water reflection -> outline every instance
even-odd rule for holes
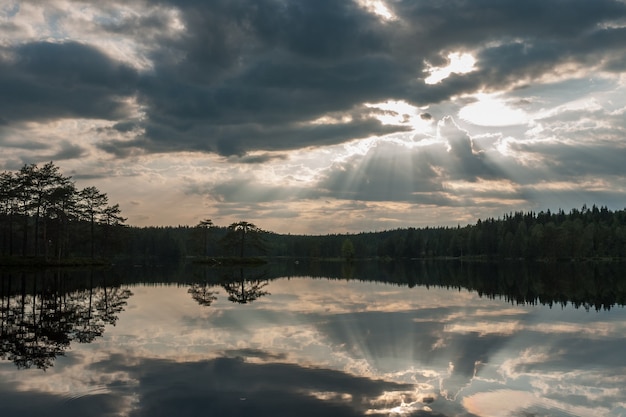
[[[115,283],[120,289],[132,285],[133,297],[122,300],[128,305],[114,314],[120,320],[87,343],[74,343],[46,374],[0,365],[0,402],[3,416],[24,415],[168,416],[231,415],[260,416],[295,415],[372,416],[626,416],[626,360],[623,356],[626,328],[626,313],[623,307],[624,275],[620,265],[533,265],[417,263],[413,264],[276,264],[266,268],[226,270],[186,266],[170,270],[131,269]],[[95,307],[99,288],[112,288],[95,278],[57,293],[92,292]],[[10,293],[13,306],[21,295],[20,275],[13,275],[10,292],[3,279],[3,294]],[[89,298],[82,297],[81,305],[90,306]],[[27,280],[27,299],[33,285]],[[101,314],[94,306],[91,317]]]
[[[262,268],[232,268],[226,269],[206,267],[195,268],[194,272],[179,270],[177,282],[184,284],[191,283],[190,293],[201,305],[210,305],[218,294],[210,289],[221,285],[228,293],[231,301],[245,304],[268,294],[262,290],[270,280],[286,277],[299,277],[352,280],[387,283],[412,288],[418,286],[465,290],[473,291],[482,297],[503,299],[516,304],[559,306],[572,305],[577,308],[600,310],[609,310],[613,307],[626,305],[626,264],[619,262],[566,262],[560,263],[422,261],[406,262],[367,262],[357,263],[312,261],[308,263],[278,263]]]
[[[224,274],[222,278],[222,286],[228,294],[229,301],[241,304],[249,303],[261,297],[270,294],[262,289],[268,285],[268,281],[264,279],[270,273],[266,270],[256,271],[247,275],[244,272],[244,268],[238,268],[238,270],[232,270],[228,273]]]
[[[262,290],[270,283],[266,278],[269,274],[268,269],[242,268],[220,268],[215,271],[219,271],[219,280],[216,282],[207,277],[206,273],[209,269],[205,267],[205,279],[200,282],[193,283],[189,289],[188,292],[196,302],[203,306],[210,306],[217,298],[218,291],[213,291],[212,288],[218,285],[222,287],[228,295],[228,300],[235,303],[244,304],[250,303],[263,296],[269,295],[269,292]]]
[[[114,325],[127,300],[132,294],[130,290],[117,287],[95,287],[93,270],[89,272],[81,288],[76,288],[72,278],[68,272],[54,271],[24,272],[18,273],[4,272],[0,274],[0,358],[13,361],[19,369],[34,367],[44,369],[51,367],[56,357],[63,354],[69,347],[71,342],[89,343],[103,334],[106,325]]]

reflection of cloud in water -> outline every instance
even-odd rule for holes
[[[87,345],[60,361],[48,375],[32,376],[16,382],[14,374],[0,366],[0,381],[8,381],[3,393],[31,390],[49,399],[60,393],[77,392],[71,402],[84,401],[90,396],[112,410],[132,416],[189,415],[199,406],[205,414],[236,413],[262,415],[412,415],[478,416],[529,413],[556,415],[605,415],[625,401],[626,365],[622,356],[624,321],[620,310],[609,313],[574,313],[570,309],[552,310],[483,299],[471,293],[433,289],[399,287],[355,282],[295,279],[271,281],[266,289],[272,294],[242,306],[229,302],[223,289],[209,306],[199,306],[183,287],[138,287],[119,321],[95,346]],[[507,404],[495,412],[495,404]],[[90,392],[96,383],[100,391]]]
[[[134,411],[133,416],[176,416],[198,415],[198,410],[202,410],[203,415],[240,415],[270,416],[283,415],[314,416],[326,415],[347,416],[363,415],[365,408],[387,392],[412,390],[411,385],[369,379],[327,369],[302,367],[294,364],[268,363],[264,364],[250,363],[242,358],[221,358],[212,360],[187,363],[147,359],[127,370],[140,382],[135,391],[141,399],[142,408]],[[113,357],[99,366],[104,374],[125,367],[125,358]],[[127,391],[119,391],[119,395],[124,396]],[[112,383],[111,390],[115,392],[116,386]]]
[[[599,417],[609,415],[610,410],[604,407],[589,407],[574,405],[549,399],[529,392],[502,389],[490,392],[479,393],[463,399],[463,404],[468,412],[481,416],[511,416],[515,415],[532,416],[547,415],[557,417],[586,416],[590,417],[595,416]]]

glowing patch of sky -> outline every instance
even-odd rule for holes
[[[475,70],[474,66],[476,62],[475,58],[469,53],[453,52],[447,55],[449,62],[448,66],[442,67],[433,67],[431,66],[426,70],[430,75],[424,79],[426,84],[436,84],[447,78],[452,74],[463,74],[471,72]]]
[[[412,128],[409,134],[428,133],[432,133],[433,129],[433,122],[430,117],[422,118],[423,110],[402,100],[386,100],[388,101],[377,103],[365,103],[367,107],[380,110],[381,112],[372,114],[382,123],[388,125],[393,125],[406,126]],[[400,135],[407,135],[406,132]]]
[[[521,125],[529,122],[530,117],[523,109],[511,107],[509,103],[498,95],[482,94],[474,95],[477,101],[462,108],[459,112],[459,117],[465,121],[476,125],[485,126],[496,126],[501,127],[515,125]]]
[[[382,19],[388,21],[396,20],[397,18],[391,11],[383,0],[357,0],[358,4],[369,12],[378,16]]]

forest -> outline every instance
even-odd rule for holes
[[[167,259],[172,260],[190,257],[242,256],[245,246],[245,256],[253,256],[357,260],[356,259],[419,259],[441,258],[546,260],[621,259],[626,256],[626,210],[613,210],[595,206],[573,209],[567,213],[563,211],[518,212],[506,214],[502,217],[479,220],[473,225],[450,227],[405,228],[378,232],[366,232],[354,234],[302,235],[279,234],[263,230],[252,223],[240,222],[223,228],[204,221],[195,226],[140,228],[126,228],[128,246],[123,250],[129,257],[149,262],[155,259]],[[238,238],[232,234],[233,228],[241,227],[243,223],[250,228]],[[232,243],[225,246],[225,238]],[[251,244],[243,241],[245,235]]]
[[[392,230],[351,234],[303,235],[279,234],[264,230],[252,223],[240,221],[227,226],[217,226],[208,218],[193,226],[155,227],[134,227],[126,225],[118,203],[110,205],[107,194],[92,186],[78,190],[70,177],[62,176],[58,167],[51,162],[41,166],[25,165],[18,172],[0,172],[0,259],[23,259],[28,262],[75,259],[105,260],[109,262],[126,261],[143,264],[150,264],[180,261],[186,259],[214,259],[220,257],[275,257],[354,260],[359,259],[418,259],[441,258],[550,260],[591,259],[620,259],[626,257],[626,210],[612,210],[594,205],[569,210],[508,213],[499,218],[480,219],[475,224],[453,227],[404,228]]]
[[[119,237],[126,219],[122,217],[119,204],[110,205],[106,194],[91,185],[79,190],[69,176],[62,175],[59,168],[52,161],[41,166],[34,164],[26,164],[17,172],[7,171],[0,173],[0,254],[4,257],[15,258],[19,256],[29,262],[34,262],[38,259],[49,260],[54,259],[59,260],[77,256],[87,257],[91,259],[104,256],[113,256],[117,249],[115,239]]]

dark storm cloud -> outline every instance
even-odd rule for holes
[[[152,66],[140,74],[88,45],[70,41],[63,43],[35,42],[11,47],[0,54],[0,112],[3,123],[64,117],[84,117],[117,120],[114,130],[131,136],[136,129],[135,140],[105,140],[99,148],[122,157],[139,152],[198,151],[241,156],[256,150],[276,151],[328,145],[354,139],[406,130],[403,126],[381,125],[364,104],[393,99],[424,106],[483,89],[508,88],[521,81],[531,83],[564,63],[597,67],[621,73],[626,62],[625,29],[608,25],[626,16],[626,3],[614,0],[501,1],[497,0],[461,1],[395,1],[388,4],[398,20],[384,21],[353,2],[328,0],[237,0],[225,1],[163,0],[147,4],[137,1],[125,2],[140,13],[116,14],[114,19],[94,20],[91,30],[126,38],[139,45]],[[474,51],[477,70],[468,74],[453,74],[437,85],[424,84],[426,63],[445,66],[450,51]],[[132,119],[122,99],[135,97],[145,113],[141,119]],[[322,116],[350,114],[350,121],[310,124]],[[175,29],[171,11],[176,11],[183,29]],[[464,169],[474,172],[483,168],[466,165]]]
[[[448,147],[447,156],[439,156],[440,165],[445,165],[452,179],[462,179],[470,181],[475,181],[480,178],[487,179],[498,179],[503,178],[502,173],[494,166],[490,166],[490,162],[487,158],[485,152],[476,148],[469,134],[465,131],[459,128],[452,118],[446,117],[440,124],[439,134],[447,140]]]
[[[251,164],[262,164],[274,160],[283,160],[287,159],[287,155],[283,154],[279,154],[261,153],[263,154],[250,155],[246,155],[242,157],[238,157],[234,156],[228,159],[229,161],[238,163]]]
[[[429,42],[418,42],[410,47],[425,53],[426,57],[441,50],[460,48],[473,49],[488,42],[502,43],[506,44],[521,40],[530,44],[548,42],[559,42],[565,54],[573,49],[573,45],[585,45],[584,40],[592,39],[596,33],[619,33],[621,30],[603,32],[599,23],[619,21],[626,13],[626,6],[623,2],[612,0],[602,0],[591,2],[584,0],[562,0],[552,1],[532,0],[523,2],[491,0],[465,1],[414,1],[406,0],[389,4],[404,21],[412,24],[403,29],[419,40],[428,40]],[[498,66],[509,65],[508,61],[500,60]],[[432,60],[433,65],[441,65],[444,61]],[[514,57],[523,58],[523,54]]]
[[[624,165],[626,158],[626,146],[613,144],[609,142],[601,143],[578,144],[548,141],[540,142],[516,142],[510,144],[511,149],[527,154],[542,161],[534,173],[526,169],[526,175],[530,183],[542,176],[548,177],[553,181],[565,180],[578,178],[583,179],[595,179],[625,176]],[[523,183],[524,178],[520,176],[518,180]]]
[[[186,30],[182,36],[165,43],[153,53],[156,58],[154,74],[142,82],[140,98],[147,107],[146,134],[142,140],[115,144],[117,148],[134,147],[155,152],[183,149],[242,155],[251,150],[279,150],[339,143],[350,139],[402,130],[399,126],[383,127],[365,115],[362,104],[393,98],[420,104],[436,102],[489,85],[506,86],[521,79],[538,77],[553,70],[554,65],[565,62],[584,63],[622,51],[619,29],[599,29],[597,24],[626,15],[626,6],[619,2],[602,0],[591,5],[586,1],[530,2],[390,2],[400,22],[383,22],[351,2],[264,1],[242,2],[164,2],[180,9]],[[424,58],[435,65],[445,63],[445,55],[453,49],[480,49],[477,72],[463,76],[452,75],[442,83],[430,86],[423,84]],[[332,112],[350,112],[357,115],[357,121],[329,126],[310,126],[305,123]],[[181,59],[167,59],[167,51]],[[498,42],[495,46],[483,46],[488,42]]]
[[[57,161],[78,158],[84,156],[88,153],[86,149],[78,145],[66,141],[61,142],[61,148],[48,158],[44,159],[49,160]]]
[[[374,134],[385,134],[406,130],[405,127],[384,126],[376,119],[365,117],[341,124],[316,124],[303,126],[297,122],[272,123],[256,120],[247,124],[243,115],[240,123],[232,120],[223,125],[208,123],[209,117],[185,121],[181,118],[174,118],[170,112],[157,125],[153,119],[146,127],[146,135],[133,141],[112,141],[101,144],[102,149],[115,148],[122,152],[129,148],[148,148],[153,152],[165,152],[171,150],[187,150],[213,152],[230,156],[238,155],[243,156],[247,151],[261,149],[275,151],[297,149],[302,147],[330,145],[343,142],[351,138],[368,136]]]
[[[27,120],[41,121],[59,118],[77,117],[115,120],[126,116],[127,106],[121,99],[132,95],[137,81],[137,73],[131,68],[113,60],[100,51],[90,46],[75,42],[58,43],[46,42],[34,42],[11,48],[0,53],[0,115],[1,122],[10,123]]]

